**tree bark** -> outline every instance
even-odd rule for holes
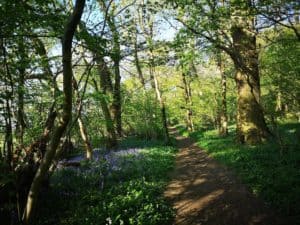
[[[24,106],[24,98],[25,86],[24,88],[25,82],[25,71],[28,58],[25,51],[24,41],[23,37],[19,42],[18,45],[20,57],[20,61],[18,67],[19,75],[18,80],[17,97],[18,95],[17,106],[17,115],[16,132],[16,136],[18,144],[18,147],[22,149],[24,146],[24,134],[26,123],[25,125]]]
[[[113,86],[111,78],[111,75],[108,67],[104,59],[104,56],[97,54],[96,56],[97,60],[98,68],[97,66],[99,73],[100,79],[100,83],[101,89],[104,93],[108,93],[108,92],[112,93],[113,91]]]
[[[72,109],[72,79],[73,75],[72,66],[72,54],[71,50],[73,37],[77,26],[79,24],[84,7],[85,3],[85,0],[77,0],[72,14],[65,27],[64,34],[62,42],[63,78],[63,87],[64,97],[63,110],[63,114],[58,126],[54,131],[51,140],[50,146],[47,150],[39,167],[36,173],[32,183],[28,194],[27,201],[23,216],[23,222],[29,225],[31,222],[33,217],[36,204],[38,200],[38,196],[42,182],[44,178],[48,171],[54,157],[61,138],[66,128],[71,117]]]
[[[11,167],[12,167],[13,151],[13,139],[12,124],[12,120],[11,115],[12,115],[10,102],[9,95],[9,94],[7,94],[6,99],[6,114],[7,114],[5,118],[5,140],[4,151],[6,148],[6,156],[7,164]],[[6,92],[8,93],[8,91]]]
[[[191,109],[192,104],[192,100],[191,91],[190,83],[187,79],[186,74],[183,70],[182,75],[182,79],[184,91],[184,96],[186,107],[186,125],[188,130],[190,131],[194,131],[194,126],[192,116],[192,107]]]
[[[165,136],[165,141],[167,144],[170,143],[169,130],[168,132],[167,118],[166,109],[164,101],[161,95],[161,91],[160,90],[158,81],[157,77],[155,73],[152,73],[155,87],[156,96],[160,106],[161,113],[163,125]]]
[[[5,82],[7,82],[5,85],[5,112],[6,110],[5,117],[5,139],[3,148],[5,152],[7,164],[8,164],[11,169],[13,167],[12,163],[13,155],[13,147],[14,149],[13,142],[13,138],[12,117],[12,113],[11,104],[13,96],[14,91],[12,78],[7,60],[7,53],[5,45],[5,40],[1,38],[1,48],[3,57],[3,61],[5,72],[6,78]]]
[[[86,154],[86,159],[91,160],[93,157],[93,151],[92,146],[89,139],[88,133],[86,129],[86,127],[82,118],[82,107],[83,107],[82,103],[82,99],[85,93],[88,80],[88,76],[85,83],[82,96],[80,96],[79,89],[79,88],[76,80],[74,76],[73,81],[73,87],[76,93],[77,101],[77,111],[78,115],[77,116],[77,120],[79,127],[80,134],[82,139],[83,140]]]
[[[260,143],[267,138],[269,131],[265,122],[263,110],[260,104],[260,82],[258,64],[258,54],[256,48],[256,39],[253,21],[247,17],[237,18],[237,21],[232,28],[232,34],[234,50],[234,54],[232,56],[236,70],[235,78],[238,92],[237,111],[237,133],[239,142],[243,143],[252,144]]]
[[[114,63],[114,71],[115,79],[113,93],[113,100],[111,110],[112,114],[112,118],[114,122],[118,136],[121,137],[122,135],[122,113],[121,108],[122,110],[121,91],[121,85],[120,66],[120,62],[121,58],[119,34],[117,29],[115,20],[114,15],[115,8],[116,7],[112,6],[112,10],[108,13],[108,7],[105,2],[106,1],[100,0],[98,1],[102,9],[102,11],[106,12],[106,20],[112,34],[112,41],[113,47],[111,57]]]
[[[100,85],[101,91],[99,91],[96,81],[94,80],[95,87],[100,96],[100,104],[104,115],[107,133],[108,134],[107,139],[107,148],[116,148],[117,146],[117,139],[116,130],[114,124],[112,113],[109,109],[108,103],[106,100],[105,96],[107,92],[108,89],[111,93],[113,90],[112,85],[110,77],[110,72],[103,57],[104,56],[99,55],[97,56],[98,62],[98,68],[100,79]]]
[[[24,88],[25,80],[25,70],[24,68],[20,68],[19,71],[20,72],[18,82],[18,88],[17,92],[18,94],[18,99],[17,106],[18,104],[17,114],[16,133],[16,134],[18,141],[19,148],[23,148],[24,144],[24,131],[26,124],[25,125],[24,110],[24,92],[25,86]]]
[[[83,140],[86,152],[86,159],[91,160],[93,157],[93,152],[91,144],[89,139],[88,134],[83,121],[81,117],[81,113],[80,113],[77,120],[78,120],[78,124],[80,129],[80,133],[82,140]]]
[[[224,65],[221,52],[220,50],[217,54],[217,58],[219,70],[220,70],[221,78],[221,101],[220,116],[220,120],[219,135],[222,136],[227,136],[228,134],[228,126],[227,107],[227,101],[226,97],[227,87],[226,76],[224,70]]]
[[[121,109],[122,105],[121,98],[121,86],[120,65],[120,60],[121,58],[120,53],[121,55],[120,50],[119,35],[117,30],[116,30],[114,18],[110,17],[109,21],[109,25],[112,32],[113,38],[113,53],[112,58],[114,62],[114,67],[115,79],[113,97],[112,109],[112,113],[113,119],[116,125],[116,130],[119,137],[123,136],[122,135],[122,113]]]
[[[44,44],[41,39],[37,38],[35,38],[34,41],[35,51],[36,49],[37,54],[39,54],[45,64],[44,69],[45,76],[44,77],[48,80],[50,87],[52,84],[52,94],[53,98],[56,98],[61,92],[58,87],[56,80],[56,78],[53,74],[51,70],[51,66],[49,62],[49,59],[47,53],[46,48]],[[38,79],[40,78],[38,77],[37,77]]]
[[[100,103],[102,110],[104,116],[107,134],[107,141],[106,146],[108,149],[112,149],[116,148],[118,144],[114,125],[109,108],[105,96],[106,92],[104,91],[105,89],[104,83],[103,83],[100,81],[101,92],[98,88],[98,87],[97,83],[95,79],[93,79],[95,90],[99,93],[100,97],[99,96]],[[106,74],[101,74],[101,71],[98,72],[100,72],[100,76],[104,76]]]
[[[141,67],[138,55],[137,37],[137,30],[135,34],[134,45],[134,60],[138,75],[140,81],[143,88],[145,89],[145,81]]]

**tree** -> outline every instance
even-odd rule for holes
[[[237,114],[237,133],[239,142],[244,143],[253,144],[258,143],[266,139],[270,133],[265,122],[263,109],[260,104],[260,80],[258,66],[258,53],[256,43],[256,33],[254,20],[255,16],[253,12],[253,5],[251,1],[243,0],[232,0],[220,5],[218,1],[213,2],[209,1],[194,3],[185,6],[182,1],[176,1],[180,7],[178,20],[191,32],[195,34],[199,37],[207,41],[215,47],[225,52],[230,56],[234,63],[236,71],[235,77],[238,95]]]
[[[51,138],[50,146],[47,150],[41,163],[37,171],[33,180],[29,191],[26,205],[23,216],[23,220],[25,224],[30,224],[32,219],[34,215],[35,206],[38,200],[38,195],[40,188],[42,182],[44,177],[47,173],[53,159],[61,138],[71,118],[72,108],[72,80],[73,74],[71,61],[72,59],[72,42],[73,38],[76,28],[80,21],[83,11],[85,3],[85,0],[77,0],[74,9],[73,13],[66,25],[62,42],[63,68],[63,86],[64,98],[63,113],[61,116],[61,120],[59,124],[55,129]]]
[[[194,131],[193,112],[192,106],[193,106],[192,94],[191,83],[196,76],[197,76],[197,72],[194,64],[197,56],[195,45],[193,38],[188,36],[183,33],[185,32],[179,32],[172,46],[176,53],[176,57],[178,61],[179,66],[178,66],[182,76],[182,87],[184,91],[183,95],[185,103],[185,106],[182,107],[186,110],[185,115],[186,126],[189,131]]]
[[[168,143],[170,142],[169,132],[168,129],[167,114],[166,110],[165,101],[162,95],[159,82],[158,77],[155,71],[156,64],[157,63],[155,62],[160,60],[155,60],[154,50],[155,46],[154,33],[154,26],[155,14],[151,12],[155,12],[155,7],[154,3],[150,2],[146,5],[144,5],[143,12],[143,25],[142,29],[144,33],[148,49],[149,63],[149,72],[151,83],[151,85],[155,92],[160,107],[161,113],[162,123],[164,128],[165,142]]]
[[[102,12],[105,12],[106,20],[107,23],[112,34],[112,53],[110,54],[112,59],[114,63],[113,68],[114,66],[114,76],[115,74],[113,93],[113,100],[111,112],[112,112],[112,117],[114,121],[116,127],[116,131],[119,136],[122,136],[122,126],[121,113],[122,115],[121,106],[122,103],[121,98],[121,87],[120,64],[121,57],[120,46],[120,40],[119,33],[116,26],[115,15],[114,15],[116,7],[114,2],[113,4],[112,2],[112,7],[108,7],[111,5],[107,5],[106,1],[102,0],[99,0],[99,4],[102,8]]]
[[[227,92],[227,80],[226,75],[224,69],[224,57],[222,57],[222,51],[219,51],[215,54],[217,54],[217,62],[221,76],[221,98],[220,117],[219,135],[224,136],[228,135],[228,127],[227,108],[227,100],[226,96]]]

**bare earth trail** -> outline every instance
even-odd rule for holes
[[[179,225],[294,225],[287,221],[277,217],[275,213],[266,206],[264,202],[254,196],[226,167],[219,164],[202,150],[189,138],[182,137],[172,128],[173,135],[176,137],[179,150],[176,159],[176,165],[174,170],[171,174],[171,180],[165,192],[165,196],[173,205],[177,212],[174,224]]]

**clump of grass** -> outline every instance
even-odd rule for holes
[[[213,157],[222,163],[233,169],[242,180],[246,184],[250,187],[255,194],[261,197],[267,202],[284,214],[295,218],[299,220],[300,218],[300,147],[296,131],[300,129],[300,124],[282,124],[279,128],[283,138],[287,146],[287,152],[281,156],[279,147],[275,139],[261,145],[253,146],[239,145],[235,140],[235,131],[234,127],[230,127],[229,132],[229,136],[225,137],[219,137],[217,130],[195,132],[189,135],[196,140],[199,145]]]
[[[148,145],[152,147],[144,147],[142,151],[137,156],[133,155],[124,156],[121,162],[120,169],[110,172],[105,178],[105,184],[103,189],[99,188],[100,174],[104,173],[105,166],[97,165],[84,165],[87,171],[77,170],[63,170],[56,173],[52,179],[52,188],[43,194],[41,201],[42,205],[38,213],[39,217],[37,224],[85,225],[118,224],[140,224],[159,225],[170,224],[174,216],[174,212],[170,205],[166,202],[162,195],[165,185],[168,180],[167,173],[173,167],[174,157],[176,151],[174,147],[161,145],[163,143],[145,143],[131,139],[123,145],[126,146],[130,143],[135,147]]]

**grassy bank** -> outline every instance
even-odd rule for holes
[[[255,146],[245,146],[237,144],[235,140],[235,127],[230,127],[228,137],[219,137],[217,130],[201,131],[195,132],[189,135],[197,141],[198,145],[216,159],[234,170],[244,183],[248,185],[255,194],[261,197],[268,203],[283,214],[288,215],[296,220],[300,221],[300,141],[297,133],[300,128],[300,124],[290,123],[280,125],[279,130],[284,144],[285,152],[280,155],[280,145],[274,140],[264,144]],[[180,133],[187,134],[183,129]]]
[[[167,204],[162,195],[165,186],[168,179],[166,175],[170,169],[172,169],[176,150],[172,147],[166,146],[159,142],[146,142],[130,139],[120,145],[126,147],[133,146],[142,150],[136,155],[128,155],[120,157],[117,167],[113,170],[109,170],[105,162],[100,162],[86,163],[79,169],[64,169],[56,172],[52,178],[50,191],[44,192],[40,203],[43,205],[38,212],[39,217],[38,224],[82,225],[121,224],[139,224],[158,225],[169,224],[174,215],[173,209]],[[104,180],[104,185],[102,189],[103,182]]]

